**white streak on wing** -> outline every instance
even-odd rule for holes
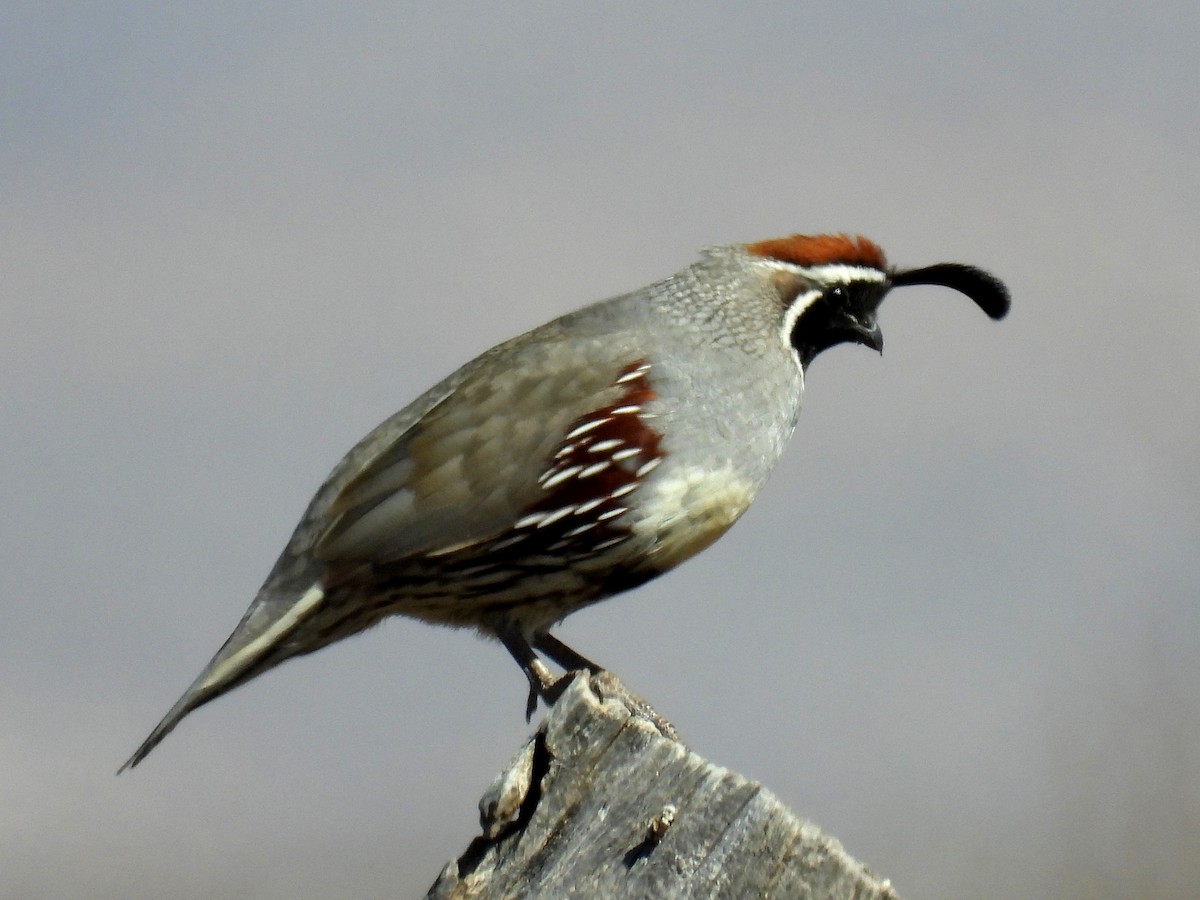
[[[662,461],[661,458],[652,458],[638,468],[635,474],[635,477],[641,479],[658,467]]]
[[[587,501],[579,505],[576,510],[577,515],[585,514],[600,506],[609,499],[606,497],[598,497]]]
[[[544,515],[537,527],[540,529],[548,526],[574,513],[576,507],[573,505],[567,505]]]
[[[651,366],[648,364],[643,364],[637,368],[623,375],[616,380],[615,384],[621,384],[640,379],[650,371]]]
[[[588,452],[594,454],[599,454],[622,447],[625,442],[620,439],[614,438],[600,441],[593,444],[588,447]]]
[[[599,418],[601,419],[590,420],[585,422],[575,428],[565,436],[565,440],[570,441],[583,435],[611,421],[610,417]]]
[[[625,459],[637,456],[642,452],[640,448],[632,447],[617,451],[611,455],[611,460],[615,462],[621,461]]]
[[[217,665],[208,675],[197,690],[202,690],[226,683],[236,677],[300,624],[324,598],[324,591],[315,583],[290,608],[263,633]]]
[[[576,465],[554,472],[547,477],[545,475],[541,480],[541,485],[544,489],[548,490],[576,475],[583,467]]]
[[[513,527],[519,529],[537,525],[544,517],[544,513],[538,512],[529,514],[518,520]]]
[[[610,467],[611,463],[606,460],[588,466],[577,474],[580,479],[588,478],[600,473]]]

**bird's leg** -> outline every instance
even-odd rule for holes
[[[561,691],[555,691],[556,681],[542,661],[537,657],[527,639],[516,630],[498,629],[495,634],[521,668],[529,682],[530,688],[526,708],[526,719],[528,723],[536,709],[538,697],[542,697],[551,705]]]
[[[592,675],[604,671],[603,667],[589,660],[547,632],[539,632],[532,637],[534,646],[552,660],[568,671],[579,670],[588,670]]]

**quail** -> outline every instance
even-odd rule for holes
[[[940,285],[965,294],[994,320],[1006,315],[1010,299],[1003,283],[983,270],[954,262],[907,270],[890,267],[878,245],[858,235],[800,235],[707,249],[699,261],[654,284],[567,314],[481,354],[373,430],[338,463],[312,501],[268,577],[230,638],[122,768],[134,767],[190,712],[292,657],[312,652],[397,614],[448,626],[469,626],[499,640],[523,669],[531,687],[527,716],[539,696],[552,701],[556,681],[538,653],[567,669],[599,668],[548,632],[568,614],[660,575],[713,543],[745,512],[775,465],[797,421],[807,368],[822,351],[845,342],[883,349],[876,308],[892,287]]]

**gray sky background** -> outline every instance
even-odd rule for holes
[[[817,361],[796,438],[764,496],[725,540],[669,577],[570,619],[559,634],[648,696],[701,754],[762,781],[912,897],[1191,897],[1200,831],[1200,368],[1196,260],[1200,236],[1200,107],[1195,52],[1200,6],[1178,3],[648,4],[8,3],[0,13],[0,453],[6,582],[0,613],[0,895],[24,898],[417,896],[476,831],[476,798],[525,737],[523,677],[498,645],[403,620],[274,671],[192,716],[133,774],[112,774],[232,630],[327,469],[369,428],[485,347],[579,304],[639,286],[693,261],[700,246],[808,231],[859,230],[905,266],[955,259],[986,266],[1009,281],[1015,310],[998,326],[949,291],[905,291],[884,305],[885,357],[845,347]]]

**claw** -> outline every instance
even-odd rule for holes
[[[525,713],[526,723],[530,722],[535,711],[536,711],[539,695],[539,687],[532,677],[529,679],[530,687],[526,705]]]

